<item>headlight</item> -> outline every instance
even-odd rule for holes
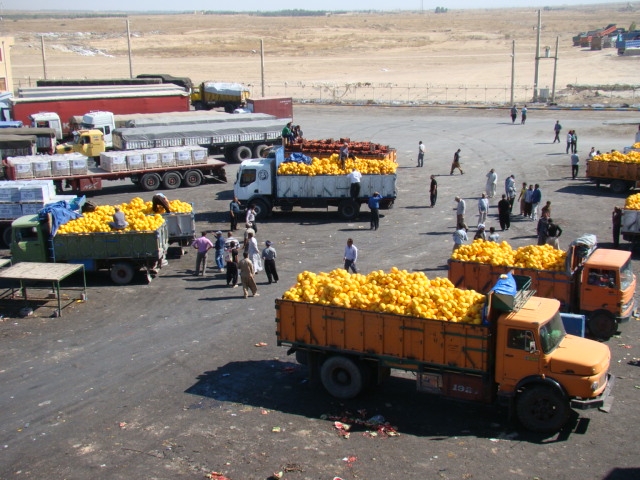
[[[593,382],[592,382],[591,386],[591,390],[594,391],[596,391],[597,390],[599,386],[599,382],[597,381]]]

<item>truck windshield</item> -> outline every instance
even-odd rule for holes
[[[621,290],[625,290],[632,284],[634,276],[629,259],[622,267],[620,272],[620,276]]]
[[[540,328],[540,335],[541,349],[547,355],[555,349],[566,335],[566,332],[559,312],[557,312],[552,319]]]
[[[256,174],[257,170],[255,169],[244,169],[241,174],[240,179],[240,187],[245,187],[249,185],[250,185],[256,181]]]

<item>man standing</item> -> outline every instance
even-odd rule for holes
[[[525,104],[521,111],[521,125],[525,125],[527,117],[527,108],[526,104]]]
[[[479,211],[478,228],[486,222],[489,205],[488,200],[485,193],[482,193],[481,197],[478,201],[478,213]]]
[[[509,202],[510,206],[510,214],[512,211],[513,205],[515,201],[516,196],[515,177],[512,173],[505,181],[505,193]]]
[[[505,194],[503,194],[501,199],[498,203],[498,207],[499,223],[502,230],[509,230],[510,226],[510,204],[507,199]]]
[[[429,194],[430,192],[430,207],[432,208],[436,205],[437,195],[437,188],[438,190],[437,182],[435,178],[435,175],[431,175],[431,180]]]
[[[460,160],[461,156],[460,155],[461,149],[458,149],[454,154],[453,162],[451,166],[450,176],[451,175],[453,175],[454,170],[457,169],[460,171],[461,175],[465,174],[464,173],[460,165]]]
[[[577,154],[578,153],[572,153],[570,159],[571,157],[572,178],[573,179],[575,180],[578,175],[579,167],[579,158]]]
[[[373,196],[369,198],[368,205],[371,211],[370,229],[377,230],[379,226],[379,203],[382,197],[378,192],[374,192]]]
[[[224,256],[225,240],[221,231],[217,231],[215,234],[216,239],[214,244],[215,256],[215,261],[219,272],[223,272],[224,268]]]
[[[353,201],[355,201],[358,199],[360,192],[360,183],[362,176],[360,172],[354,167],[352,171],[348,176],[350,183],[350,196]]]
[[[342,169],[345,170],[346,164],[346,162],[349,156],[349,147],[347,142],[344,142],[339,151],[339,161],[340,159]]]
[[[537,245],[545,245],[548,237],[548,225],[549,217],[542,216],[538,221],[536,229],[537,236],[538,240],[537,241]]]
[[[206,236],[207,233],[203,231],[200,238],[195,239],[192,243],[192,247],[197,250],[195,271],[194,276],[200,275],[201,267],[202,264],[202,275],[204,275],[206,271],[208,251],[214,247],[212,243]]]
[[[457,218],[456,228],[459,229],[461,228],[467,230],[467,226],[465,222],[465,216],[466,206],[465,201],[456,195],[455,200],[457,204],[456,212]]]
[[[464,243],[468,241],[467,233],[466,232],[466,228],[459,227],[456,230],[453,234],[453,251],[454,251],[459,248]]]
[[[547,240],[547,244],[552,245],[556,249],[560,250],[559,242],[559,238],[562,234],[562,230],[560,226],[554,223],[550,217],[548,220],[547,235],[548,235]]]
[[[262,252],[262,258],[264,261],[264,267],[267,278],[269,284],[273,283],[277,283],[279,279],[278,274],[276,268],[276,264],[275,260],[277,255],[274,247],[272,247],[272,242],[267,240],[265,243],[266,247]]]
[[[622,215],[622,210],[619,206],[615,206],[612,215],[612,222],[613,238],[614,248],[618,248],[620,244],[621,221]]]
[[[230,230],[234,232],[237,228],[238,223],[238,219],[241,213],[240,203],[235,195],[230,203],[229,209],[230,217]]]
[[[255,207],[254,205],[250,205],[247,209],[246,214],[246,224],[249,224],[256,234],[258,232],[256,220],[256,216]]]
[[[517,120],[518,110],[515,104],[511,108],[510,112],[512,121],[512,124],[515,124],[516,118]]]
[[[419,150],[417,163],[417,167],[423,167],[423,163],[425,151],[425,147],[422,141],[419,141]]]
[[[489,199],[495,196],[497,188],[497,182],[498,176],[493,168],[486,174],[487,179],[486,184],[486,193]]]
[[[239,261],[238,268],[239,268],[242,285],[244,298],[246,299],[248,296],[248,291],[251,290],[252,294],[255,297],[260,295],[257,292],[257,288],[254,277],[254,268],[253,264],[249,258],[249,253],[245,251],[243,254],[243,259]]]
[[[358,273],[356,265],[358,251],[351,238],[348,238],[346,247],[345,247],[343,260],[344,262],[344,269],[348,272],[350,268],[354,273]]]
[[[554,126],[554,135],[555,135],[554,139],[552,143],[556,143],[556,140],[559,144],[560,142],[560,133],[562,129],[562,127],[559,121],[560,120],[557,120],[555,125]]]
[[[531,201],[532,205],[531,208],[531,212],[532,220],[537,220],[538,216],[538,206],[542,199],[539,184],[535,184],[533,191],[531,195]]]

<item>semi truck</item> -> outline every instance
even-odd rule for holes
[[[238,83],[230,83],[205,81],[192,89],[191,96],[191,104],[197,110],[209,110],[215,108],[222,107],[228,113],[233,113],[236,109],[245,104],[250,95],[250,90],[245,85]]]
[[[124,285],[132,281],[136,271],[143,269],[149,282],[153,278],[166,260],[169,236],[166,221],[154,231],[97,232],[80,234],[52,234],[50,215],[41,220],[41,215],[28,215],[16,219],[12,224],[11,253],[13,262],[46,262],[83,264],[86,271],[108,270],[113,283]]]
[[[36,155],[37,136],[33,135],[28,136],[20,135],[10,135],[0,134],[0,156],[2,160],[4,160],[12,156],[17,156]],[[2,176],[4,179],[4,172],[2,172]]]
[[[294,207],[305,208],[320,208],[337,207],[341,216],[346,219],[356,218],[362,204],[367,202],[374,192],[378,192],[383,198],[380,202],[380,208],[385,209],[391,208],[397,195],[396,184],[396,174],[372,175],[362,175],[360,197],[352,201],[350,194],[350,181],[347,175],[278,175],[278,168],[285,160],[284,147],[280,146],[271,150],[267,157],[250,159],[242,162],[238,170],[233,192],[242,204],[255,206],[257,219],[261,219],[271,214],[272,210],[277,207],[282,211],[291,211]]]
[[[197,145],[208,148],[210,155],[224,155],[225,159],[230,162],[234,161],[239,162],[260,155],[271,146],[281,143],[282,128],[288,123],[289,119],[276,119],[272,120],[238,121],[209,124],[196,124],[116,129],[113,133],[112,141],[114,150],[126,150]]]
[[[574,241],[568,249],[565,269],[561,271],[541,270],[450,259],[448,261],[448,278],[455,286],[480,292],[487,292],[500,276],[512,270],[517,274],[530,277],[532,281],[531,288],[535,290],[537,296],[559,299],[562,312],[582,314],[586,316],[588,329],[593,337],[604,340],[608,339],[618,331],[619,324],[627,321],[635,314],[636,308],[635,301],[636,279],[631,266],[631,252],[627,251],[598,248],[596,246]]]
[[[23,127],[19,128],[7,128],[0,130],[0,137],[8,135],[36,136],[36,153],[50,155],[55,153],[57,144],[56,131],[51,128],[38,128]]]
[[[56,90],[49,88],[40,88],[20,89],[18,97],[11,99],[11,119],[21,121],[26,125],[55,128],[58,140],[61,141],[71,136],[69,121],[72,116],[93,110],[109,111],[115,114],[144,113],[156,113],[178,111],[186,111],[190,109],[188,92],[181,88],[173,85],[148,85],[135,86],[87,87],[60,87]]]
[[[403,315],[279,299],[275,300],[277,345],[289,347],[287,354],[295,353],[297,360],[307,366],[310,379],[319,379],[329,394],[340,399],[354,398],[366,388],[379,384],[395,369],[414,373],[418,391],[435,394],[445,398],[473,403],[507,405],[523,427],[533,431],[556,432],[565,425],[571,409],[607,408],[613,378],[608,372],[612,354],[606,344],[566,334],[560,315],[560,302],[554,299],[532,296],[527,291],[527,278],[515,276],[504,280],[509,288],[499,285],[488,293],[484,320],[480,325],[430,319]]]

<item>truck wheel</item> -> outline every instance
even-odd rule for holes
[[[140,184],[141,188],[145,191],[153,191],[158,189],[161,183],[161,177],[156,173],[146,173],[141,177]]]
[[[162,182],[165,189],[175,189],[179,187],[182,183],[182,179],[180,175],[176,172],[168,172],[163,175]]]
[[[257,220],[263,220],[267,218],[271,212],[271,208],[267,202],[261,199],[257,199],[248,203],[255,205],[255,214]]]
[[[6,226],[8,227],[5,227],[2,233],[2,240],[4,244],[7,248],[11,246],[12,236],[12,229],[10,225]]]
[[[518,398],[516,408],[518,419],[522,426],[531,431],[547,433],[553,433],[559,431],[567,421],[569,413],[569,405],[567,400],[559,393],[550,387],[542,385],[528,387]]]
[[[309,364],[309,355],[307,351],[300,350],[296,350],[295,355],[296,360],[298,364],[305,365],[305,366]]]
[[[363,385],[363,379],[361,371],[358,365],[348,358],[341,356],[332,356],[325,361],[322,365],[320,374],[322,383],[328,393],[337,398],[342,399],[348,399],[356,397],[362,391]]]
[[[236,162],[240,163],[245,160],[249,159],[252,157],[252,153],[251,149],[247,146],[239,146],[234,150],[233,157]]]
[[[198,170],[190,170],[185,173],[183,182],[184,186],[189,187],[194,187],[198,186],[202,184],[203,178],[202,173]]]
[[[133,267],[130,263],[122,262],[121,263],[117,263],[112,266],[110,271],[110,275],[113,282],[119,285],[124,285],[129,284],[132,280],[135,272]]]
[[[619,194],[627,192],[630,188],[630,186],[627,181],[621,180],[613,180],[610,185],[610,188],[613,193]]]
[[[257,145],[259,146],[254,147],[254,158],[264,158],[265,156],[265,152],[266,152],[271,148],[269,145],[263,144]]]
[[[589,315],[587,323],[589,331],[593,337],[597,338],[597,339],[606,341],[618,331],[619,324],[618,321],[611,312],[604,310],[598,310]]]
[[[348,200],[344,200],[339,204],[338,209],[339,213],[344,219],[348,220],[352,220],[358,215],[359,211],[359,204],[350,199]]]

